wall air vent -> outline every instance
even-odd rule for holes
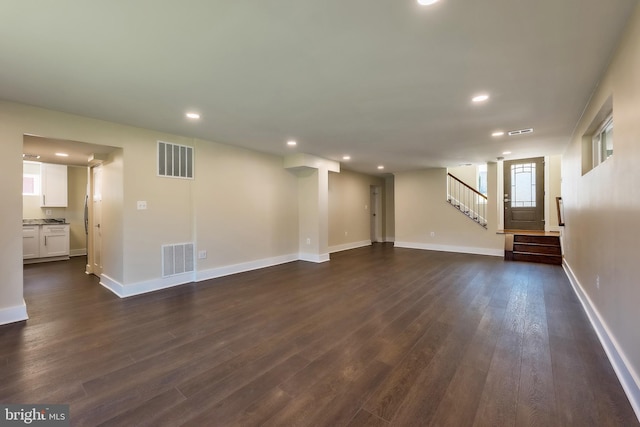
[[[184,244],[162,245],[162,277],[167,277],[194,271],[194,243],[182,243]]]
[[[514,136],[519,135],[528,134],[533,132],[533,128],[526,128],[528,129],[524,129],[509,131],[508,134],[510,136]]]
[[[23,160],[31,161],[40,159],[40,155],[28,154],[23,154]]]
[[[193,147],[185,146],[166,142],[158,141],[158,176],[191,179],[193,179],[194,151]]]

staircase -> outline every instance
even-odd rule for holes
[[[448,172],[447,177],[447,202],[457,209],[470,219],[486,229],[487,225],[486,213],[487,207],[487,197]]]
[[[562,253],[560,241],[560,237],[555,235],[510,234],[507,234],[505,240],[505,260],[512,261],[520,261],[561,265],[562,263]]]

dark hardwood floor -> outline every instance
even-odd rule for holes
[[[26,323],[0,326],[0,403],[69,403],[73,425],[156,426],[192,425],[197,426],[430,426],[633,426],[639,424],[605,354],[560,266],[504,261],[500,258],[394,248],[389,245],[379,245],[333,254],[328,264],[297,262],[121,300],[100,286],[96,277],[84,275],[84,259],[25,266],[25,296],[30,318]]]

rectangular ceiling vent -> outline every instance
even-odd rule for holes
[[[194,271],[194,243],[185,243],[181,244],[162,245],[162,277],[167,277]]]
[[[528,134],[533,132],[533,128],[526,128],[528,129],[524,129],[509,131],[508,134],[510,136],[514,136],[519,135]]]
[[[186,146],[160,141],[158,141],[158,176],[189,179],[193,179],[194,175],[194,151],[193,147]]]

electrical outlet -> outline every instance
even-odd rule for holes
[[[348,236],[348,232],[346,230],[344,233],[345,236]]]
[[[600,279],[598,274],[596,277],[596,286],[599,291],[600,288]]]
[[[145,201],[137,201],[137,209],[140,210],[146,210],[147,208],[147,202]]]
[[[52,210],[50,209],[46,209],[45,211],[45,215],[49,216],[52,215]]]
[[[431,231],[433,232],[430,232],[430,237],[435,237],[435,232]]]
[[[198,253],[198,258],[201,259],[206,259],[207,257],[207,251],[205,250],[200,250]]]
[[[306,239],[306,244],[309,245],[311,244],[311,239],[309,238]]]

